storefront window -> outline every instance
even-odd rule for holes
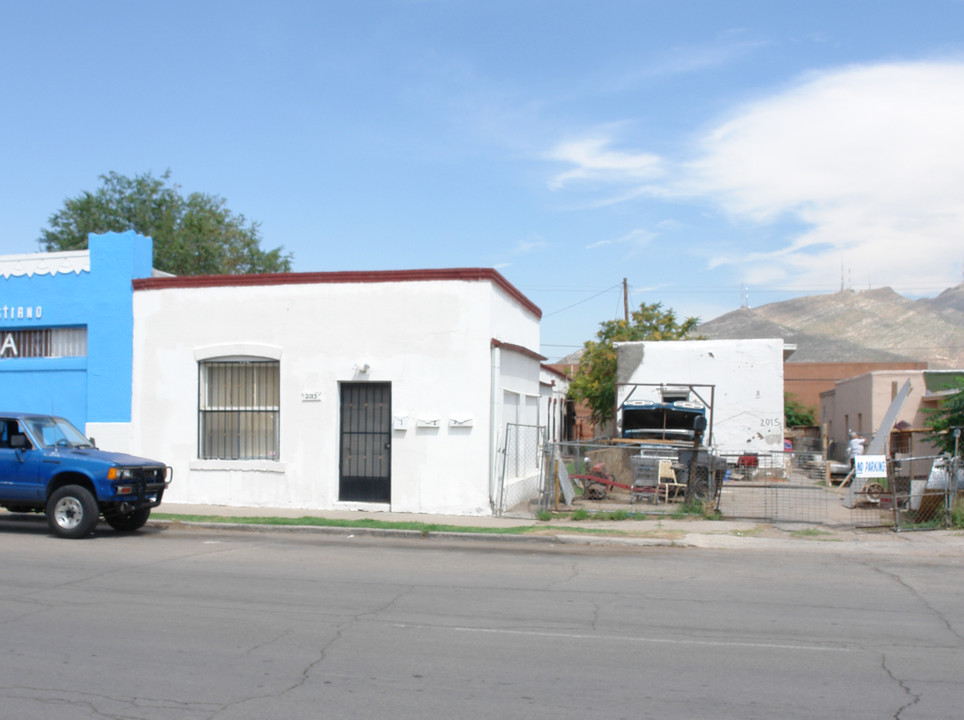
[[[204,459],[264,459],[277,460],[280,405],[279,378],[280,372],[279,361],[253,359],[203,361],[199,366],[199,458]]]
[[[0,358],[44,358],[85,357],[87,353],[87,327],[64,327],[62,328],[37,328],[0,331]]]

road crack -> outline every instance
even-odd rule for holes
[[[960,643],[964,642],[964,638],[954,627],[945,614],[936,608],[911,585],[904,580],[901,576],[896,573],[884,569],[876,565],[871,565],[871,569],[891,579],[904,589],[908,591],[918,601],[935,617],[941,621],[951,635]]]
[[[911,701],[899,707],[892,716],[896,720],[901,720],[903,713],[909,708],[919,703],[921,699],[921,695],[913,692],[905,681],[895,675],[895,673],[888,667],[886,654],[881,654],[881,667],[885,673],[904,693]]]

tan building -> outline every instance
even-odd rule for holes
[[[871,362],[786,362],[784,368],[784,391],[792,396],[803,406],[817,411],[821,407],[820,398],[821,394],[834,388],[838,381],[877,371],[910,370],[926,370],[928,366],[926,362],[909,361],[885,363]]]
[[[864,437],[869,443],[878,431],[888,409],[906,382],[910,382],[910,391],[895,420],[894,429],[888,429],[888,440],[884,453],[893,456],[900,454],[918,456],[936,454],[934,446],[926,441],[927,410],[937,407],[948,391],[944,387],[964,371],[920,370],[884,370],[871,372],[837,381],[832,389],[820,394],[820,422],[826,428],[831,458],[841,461],[847,460],[848,433],[852,431]]]

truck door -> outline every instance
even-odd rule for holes
[[[41,460],[41,451],[33,448],[32,444],[16,418],[0,418],[0,502],[11,505],[20,502],[34,503],[43,500],[43,485],[39,471]]]

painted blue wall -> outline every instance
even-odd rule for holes
[[[87,358],[0,358],[0,410],[51,413],[66,417],[83,430],[86,422],[131,422],[132,346],[132,278],[150,277],[152,265],[152,240],[130,232],[89,236],[90,270],[74,274],[38,275],[0,278],[0,339],[10,330],[58,327],[87,327]],[[19,308],[30,308],[34,317],[17,317]]]

